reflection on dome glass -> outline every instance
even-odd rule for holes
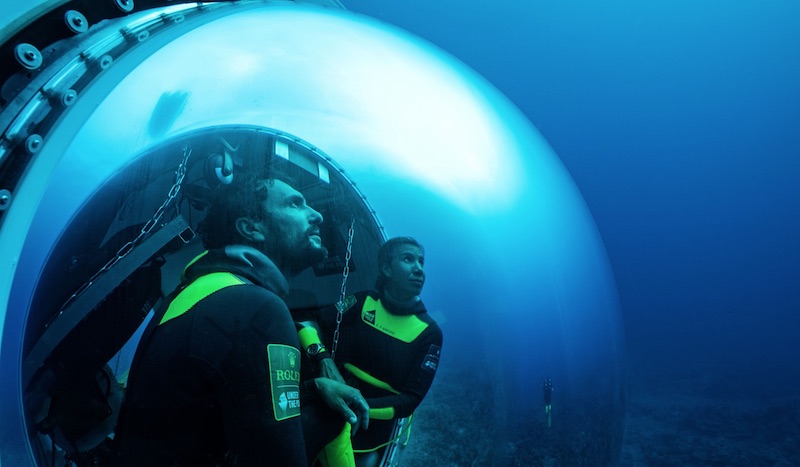
[[[75,385],[92,387],[96,372],[113,374],[124,384],[137,338],[122,348],[149,313],[154,304],[178,286],[182,268],[205,249],[202,241],[195,236],[207,214],[209,205],[248,174],[258,174],[268,179],[282,174],[304,197],[309,206],[320,213],[325,222],[317,227],[329,255],[305,273],[290,277],[291,289],[285,303],[295,310],[338,301],[342,286],[342,271],[347,265],[349,287],[366,290],[375,276],[375,256],[384,234],[367,202],[329,157],[295,137],[268,129],[249,126],[224,126],[198,130],[172,138],[145,151],[96,191],[72,220],[54,246],[33,297],[31,310],[51,310],[29,318],[24,381],[29,384],[30,400],[47,402],[46,392],[56,401],[70,397]],[[49,421],[58,426],[57,444],[65,450],[88,450],[100,443],[110,429],[106,419],[97,432],[89,419],[76,426],[65,421],[63,412],[50,408]],[[69,375],[70,385],[65,391],[43,376],[51,372]],[[32,413],[43,409],[29,406]],[[79,375],[85,375],[88,380],[81,382]],[[102,342],[92,336],[104,335]]]

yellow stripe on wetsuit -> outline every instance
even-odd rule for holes
[[[416,315],[395,315],[386,310],[380,300],[375,300],[372,296],[367,296],[362,307],[361,318],[364,323],[394,338],[406,343],[411,343],[428,328],[429,324],[423,321]]]
[[[178,295],[170,304],[166,312],[159,323],[159,325],[182,315],[195,306],[198,302],[216,292],[227,287],[246,284],[246,282],[230,272],[215,272],[199,277],[182,291]]]
[[[343,367],[361,381],[374,387],[396,394],[400,394],[401,393],[390,386],[390,385],[376,378],[368,373],[349,363],[345,363]],[[369,408],[370,419],[385,420],[390,420],[395,418],[395,411],[394,407],[387,407],[383,408]]]

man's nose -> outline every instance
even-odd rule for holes
[[[322,215],[317,211],[310,207],[308,207],[309,211],[309,223],[313,225],[317,225],[322,223],[324,219]]]

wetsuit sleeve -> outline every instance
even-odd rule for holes
[[[299,333],[301,337],[301,344],[312,343],[309,339],[303,339],[302,330],[311,327],[315,328],[318,335],[314,337],[320,343],[326,343],[327,337],[333,334],[336,324],[336,319],[337,311],[335,305],[328,305],[328,306],[295,310],[292,313]]]
[[[298,324],[298,330],[304,326],[303,322],[311,322],[317,327],[321,341],[328,347],[330,346],[336,326],[338,312],[335,304],[319,307],[315,307],[293,310],[292,314],[295,320]],[[348,296],[345,298],[346,305],[343,317],[343,322],[345,322],[355,314],[353,311],[358,309],[367,295],[369,291],[361,291]]]
[[[223,302],[229,311],[224,319],[231,321],[218,327],[231,334],[228,338],[232,344],[228,357],[220,363],[221,385],[217,390],[222,396],[219,401],[228,443],[237,465],[274,465],[307,466],[300,414],[299,378],[300,360],[296,330],[288,309],[280,298],[268,291],[256,286],[241,286],[218,292],[214,298]]]
[[[409,417],[419,405],[427,393],[433,381],[438,364],[443,339],[441,330],[438,325],[432,324],[415,343],[415,349],[414,364],[403,386],[398,388],[392,388],[399,393],[381,397],[365,398],[370,408],[370,417],[376,419],[386,419]]]
[[[324,358],[331,358],[331,352],[338,311],[335,304],[327,306],[292,310],[292,313],[298,333],[299,340],[301,347],[304,352],[313,344],[317,344],[322,346],[322,350],[311,358],[311,362],[316,367]],[[349,296],[347,299],[351,308],[356,302],[355,296]]]

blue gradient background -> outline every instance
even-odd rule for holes
[[[608,251],[618,285],[632,370],[681,378],[734,377],[729,389],[755,398],[794,391],[800,384],[800,235],[800,58],[800,3],[792,1],[643,1],[475,2],[437,1],[378,2],[351,0],[345,6],[402,27],[441,46],[481,73],[521,108],[555,150],[575,180],[595,218]]]
[[[790,0],[758,2],[743,0],[661,0],[598,2],[584,0],[509,2],[406,1],[401,2],[350,0],[346,7],[400,26],[446,49],[487,78],[521,109],[554,148],[578,186],[600,230],[615,275],[626,336],[629,395],[622,465],[637,465],[644,458],[657,463],[711,462],[798,463],[797,389],[800,383],[800,181],[800,3]]]

